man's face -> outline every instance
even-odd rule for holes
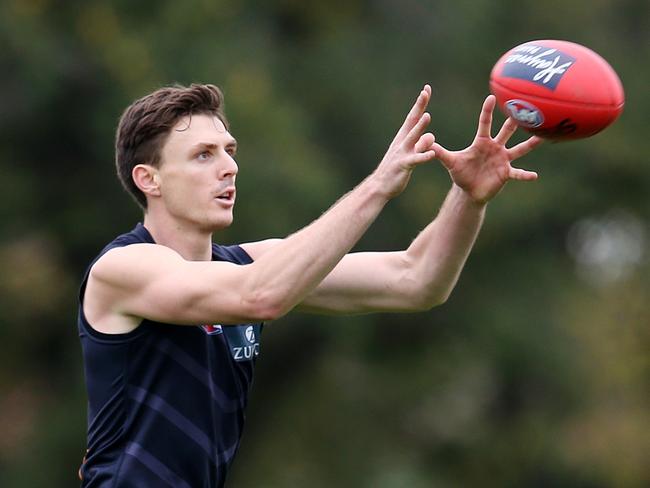
[[[159,176],[161,200],[167,212],[182,225],[187,225],[211,232],[229,226],[233,219],[233,208],[235,201],[235,182],[238,166],[233,158],[236,151],[237,144],[218,117],[208,114],[185,116],[173,127],[162,149]]]

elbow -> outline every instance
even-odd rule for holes
[[[455,284],[441,278],[440,273],[424,269],[405,252],[401,267],[403,271],[399,283],[399,287],[406,299],[405,302],[409,311],[418,312],[426,312],[436,307],[443,305],[448,299],[453,289]]]
[[[420,276],[410,273],[402,280],[401,289],[405,291],[408,297],[407,302],[410,311],[417,312],[425,312],[444,304],[448,299],[453,288],[440,283],[433,282]]]
[[[412,305],[412,311],[417,312],[425,312],[442,305],[446,303],[451,293],[452,289],[437,289],[433,290],[419,290],[419,292],[413,294]]]
[[[276,320],[285,315],[289,311],[284,309],[281,305],[270,302],[258,302],[249,307],[250,311],[249,315],[252,321],[259,322],[268,322]]]
[[[450,294],[451,294],[451,290],[443,292],[440,293],[430,300],[429,305],[429,309],[445,304],[449,298]]]
[[[436,307],[443,305],[448,300],[448,295],[439,294],[441,295],[427,295],[426,297],[418,298],[413,304],[412,311],[417,312],[426,312],[431,310]]]
[[[268,304],[269,305],[260,306],[257,310],[254,317],[256,321],[261,322],[270,322],[278,319],[282,317],[290,311],[278,305]]]
[[[261,292],[255,293],[250,299],[244,300],[248,303],[247,307],[250,311],[250,317],[256,321],[265,322],[276,320],[287,314],[292,308],[276,293],[259,291]]]

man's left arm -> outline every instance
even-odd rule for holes
[[[436,219],[421,232],[406,250],[393,252],[364,252],[347,254],[335,268],[299,306],[299,310],[317,313],[335,313],[348,314],[387,311],[398,312],[426,310],[445,302],[456,283],[481,227],[486,205],[473,202],[462,189],[454,185],[447,196]]]
[[[543,141],[535,136],[508,149],[506,144],[518,126],[512,119],[507,119],[496,137],[491,136],[492,115],[495,105],[494,95],[485,100],[480,114],[477,133],[471,145],[460,151],[449,151],[435,141],[431,147],[450,174],[453,184],[437,216],[418,236],[406,250],[393,252],[369,252],[351,253],[345,256],[325,279],[298,305],[297,309],[308,312],[348,314],[387,311],[419,311],[429,309],[446,301],[456,283],[483,222],[487,202],[497,195],[509,180],[531,181],[537,178],[537,173],[512,167],[511,162],[525,155]],[[242,246],[254,258],[276,243],[272,240]]]

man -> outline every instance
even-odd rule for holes
[[[509,149],[504,146],[517,127],[509,118],[495,138],[490,137],[494,97],[487,98],[481,111],[477,135],[469,148],[454,153],[437,144],[432,133],[424,133],[431,117],[425,112],[432,90],[425,86],[376,170],[314,222],[289,237],[226,247],[213,244],[212,234],[232,224],[238,166],[234,158],[237,146],[222,111],[223,94],[213,85],[163,88],[133,103],[121,117],[116,140],[116,161],[120,180],[144,210],[144,222],[108,245],[90,265],[80,291],[79,325],[89,399],[87,456],[80,472],[85,487],[222,487],[240,441],[246,403],[263,322],[281,317],[294,308],[320,313],[426,310],[447,300],[481,226],[487,202],[510,180],[535,180],[537,174],[511,167],[511,161],[529,152],[541,139],[532,138]],[[438,158],[449,171],[453,185],[438,215],[403,252],[348,253],[389,200],[404,191],[414,167]]]

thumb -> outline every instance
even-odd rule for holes
[[[435,142],[431,145],[431,150],[435,151],[436,157],[439,161],[440,160],[448,169],[451,163],[453,157],[453,153],[442,146],[439,143]]]

